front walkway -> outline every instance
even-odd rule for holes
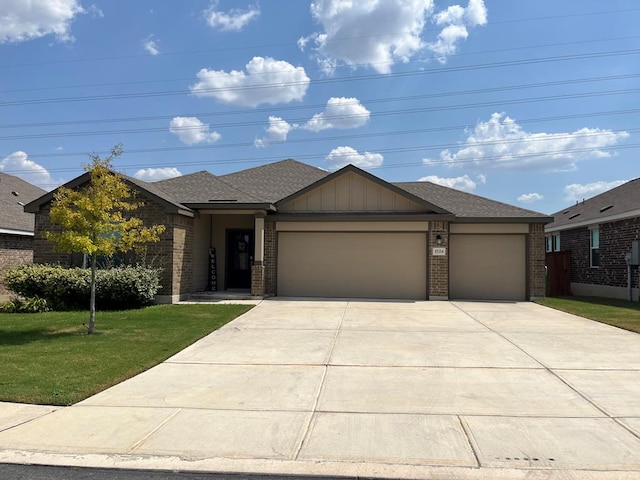
[[[395,302],[274,299],[263,301],[251,311],[149,371],[71,407],[59,409],[2,404],[0,410],[0,462],[36,463],[255,473],[469,479],[529,478],[535,469],[546,479],[640,479],[640,336],[529,303],[449,302]]]

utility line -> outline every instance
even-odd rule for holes
[[[640,77],[640,73],[603,76],[534,83],[528,84],[506,85],[489,88],[406,96],[392,97],[384,97],[371,99],[350,101],[342,103],[342,105],[374,104],[381,103],[412,101],[416,100],[488,93],[566,85],[630,79]],[[212,112],[184,113],[177,115],[166,115],[135,117],[125,117],[105,119],[92,119],[29,123],[0,125],[0,129],[15,128],[27,128],[49,126],[63,126],[67,125],[134,122],[158,120],[170,120],[177,116],[190,117],[201,117],[235,115],[262,113],[272,113],[274,108],[259,108],[259,109]],[[319,109],[326,108],[326,103],[283,107],[279,108],[278,113],[286,111]],[[254,122],[240,122],[232,124],[227,123],[210,125],[212,127],[219,128],[229,125],[235,126],[260,124],[264,124],[264,121]],[[290,123],[295,121],[290,119]]]
[[[237,46],[211,49],[168,52],[161,52],[156,56],[174,56],[192,54],[217,53],[244,50],[262,50],[279,47],[297,46],[297,42],[285,42],[281,43],[249,45],[245,46]],[[640,8],[625,9],[591,12],[586,12],[570,14],[505,20],[492,21],[490,25],[510,24],[514,23],[529,22],[578,17],[638,12]],[[40,62],[36,62],[8,65],[0,65],[0,69],[11,68],[49,65],[56,64],[65,64],[100,61],[99,62],[125,59],[148,58],[149,54],[138,54],[134,55],[111,56]],[[350,41],[359,39],[380,38],[405,34],[408,32],[397,32],[388,34],[374,34],[334,38],[326,41],[338,43],[344,41]]]
[[[636,55],[640,54],[640,49],[632,49],[582,54],[577,54],[519,60],[434,69],[421,70],[395,73],[383,76],[379,75],[367,75],[316,80],[314,84],[324,84],[329,83],[387,79],[391,76],[398,78],[403,77],[428,75],[438,73],[456,72],[534,64],[609,57]],[[1,102],[0,107],[30,105],[108,100],[114,100],[184,95],[191,94],[198,96],[214,96],[218,92],[259,90],[264,89],[308,85],[311,80],[302,82],[266,83],[248,86],[205,88],[195,90],[174,90],[150,92],[141,92],[117,94],[49,98]]]

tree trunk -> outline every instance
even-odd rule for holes
[[[95,253],[91,255],[91,273],[90,296],[90,316],[88,330],[88,334],[93,334],[95,326],[95,308],[96,286],[97,255]]]

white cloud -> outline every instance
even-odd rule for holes
[[[426,158],[422,161],[426,164],[438,164],[453,167],[477,168],[501,170],[539,171],[555,172],[575,170],[577,162],[590,158],[607,158],[613,155],[608,149],[629,136],[627,132],[618,132],[596,128],[583,128],[571,133],[528,133],[512,119],[501,113],[494,113],[488,122],[480,122],[468,134],[463,147],[453,154],[449,149],[441,151],[437,160]]]
[[[570,202],[579,201],[592,197],[616,187],[617,187],[627,182],[627,180],[619,180],[617,181],[601,181],[585,184],[571,184],[564,187],[565,200]]]
[[[433,175],[431,176],[426,176],[419,179],[419,181],[425,181],[433,183],[458,190],[469,192],[475,192],[477,185],[468,175],[457,177],[441,177]]]
[[[46,190],[50,190],[56,185],[47,169],[41,165],[28,159],[28,154],[22,151],[17,151],[0,160],[0,171],[19,177],[30,183],[37,185]]]
[[[487,23],[487,11],[485,6],[483,0],[470,0],[467,8],[463,8],[459,5],[450,6],[446,9],[434,15],[434,22],[439,26],[443,26],[435,41],[428,44],[428,48],[434,53],[438,61],[445,63],[448,57],[457,52],[459,42],[467,39],[469,34],[467,28],[468,27],[483,25]]]
[[[236,9],[232,9],[227,12],[217,11],[218,1],[213,1],[208,9],[204,11],[206,21],[209,26],[216,28],[222,31],[240,31],[249,23],[259,17],[260,13],[260,9],[258,5],[251,6],[246,10]]]
[[[327,101],[327,105],[324,112],[314,115],[302,128],[316,132],[332,128],[341,129],[346,129],[357,128],[366,124],[370,117],[370,113],[360,102],[357,98],[333,97]]]
[[[442,63],[448,56],[456,52],[459,41],[468,38],[467,27],[487,24],[487,11],[483,0],[470,0],[466,8],[454,5],[433,16],[434,0],[317,0],[311,3],[311,12],[314,19],[322,28],[322,32],[315,32],[298,40],[298,47],[303,50],[312,44],[319,65],[326,74],[331,75],[340,61],[351,67],[368,65],[380,73],[390,73],[393,65],[398,62],[406,63],[419,52],[425,49],[431,50]],[[443,28],[435,41],[428,43],[422,38],[430,21]]]
[[[536,193],[530,193],[526,194],[523,194],[517,197],[517,201],[525,203],[532,203],[544,199],[544,196],[540,194]]]
[[[297,128],[297,125],[290,124],[280,117],[274,116],[269,116],[269,127],[266,128],[267,136],[260,138],[256,138],[254,145],[257,147],[266,147],[267,144],[273,142],[281,142],[286,141],[289,132],[293,129]]]
[[[303,67],[295,67],[285,61],[279,61],[269,57],[254,57],[246,66],[246,72],[233,70],[229,72],[201,69],[197,74],[199,82],[190,87],[192,93],[198,96],[213,97],[222,102],[235,105],[255,107],[261,104],[279,104],[303,99],[310,81]]]
[[[152,34],[142,40],[143,46],[146,51],[150,54],[154,56],[159,55],[160,51],[158,47],[158,42],[154,37],[156,36]]]
[[[182,117],[178,116],[173,118],[170,122],[169,131],[177,136],[184,143],[188,145],[193,145],[199,143],[213,143],[220,139],[221,135],[217,131],[209,132],[209,125],[202,122],[196,117]]]
[[[73,41],[70,31],[70,26],[77,15],[85,12],[78,0],[1,0],[0,5],[0,43],[16,43],[30,40],[53,34],[61,41]]]
[[[361,168],[379,167],[383,162],[383,154],[366,152],[360,153],[351,147],[346,146],[342,146],[333,149],[326,158],[326,161],[331,164],[332,168],[336,169],[351,164]]]
[[[134,177],[143,181],[150,182],[162,180],[177,177],[183,175],[177,168],[173,167],[165,167],[163,168],[153,168],[141,169],[137,171],[134,175]]]

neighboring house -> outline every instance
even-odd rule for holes
[[[590,295],[624,299],[628,298],[626,254],[630,252],[633,240],[640,240],[640,178],[628,182],[620,186],[561,210],[553,215],[554,221],[546,226],[546,248],[547,252],[570,251],[570,287],[572,295]],[[632,283],[634,299],[638,299],[638,267],[632,267]]]
[[[149,247],[148,256],[164,268],[160,302],[174,302],[217,285],[218,290],[245,290],[254,295],[415,299],[488,299],[525,300],[544,296],[544,225],[552,219],[541,214],[426,182],[390,183],[351,165],[332,173],[290,159],[221,176],[204,171],[151,183],[124,177],[147,204],[137,214],[148,223],[162,223],[168,226],[160,242]],[[36,262],[69,262],[71,257],[57,254],[41,235],[50,227],[49,212],[53,191],[26,206],[26,210],[36,214]],[[69,182],[66,187],[77,188],[88,180],[88,173]],[[215,263],[210,257],[215,250]]]
[[[10,267],[33,262],[34,225],[34,214],[24,212],[24,205],[43,195],[45,191],[17,177],[0,172],[0,298],[7,298],[10,292],[5,289],[2,283],[2,278],[5,270]]]

